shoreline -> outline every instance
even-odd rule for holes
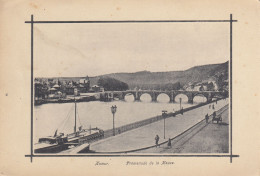
[[[223,99],[216,99],[218,100],[213,100],[215,101],[201,103],[190,107],[184,108],[181,110],[175,111],[175,113],[169,112],[171,113],[166,113],[164,117],[161,115],[152,117],[139,121],[138,121],[125,125],[115,128],[115,135],[121,134],[128,131],[138,128],[139,128],[146,125],[154,123],[158,121],[163,120],[163,118],[167,119],[168,118],[179,115],[183,115],[185,113],[190,111],[212,103],[214,103]],[[113,136],[113,129],[109,129],[104,131],[104,137],[103,139]]]
[[[139,139],[137,140],[142,140],[143,137],[140,136],[138,131],[142,131],[144,130],[148,132],[150,128],[154,125],[155,129],[151,131],[153,131],[157,133],[156,130],[160,129],[161,124],[159,121],[163,120],[164,117],[160,116],[155,116],[157,117],[154,117],[139,121],[115,128],[115,136],[113,136],[113,132],[112,129],[108,130],[107,130],[103,133],[105,133],[104,138],[101,139],[90,143],[91,147],[91,151],[85,151],[82,153],[87,153],[91,152],[96,153],[127,153],[136,152],[140,150],[140,149],[143,150],[147,149],[147,146],[153,147],[155,146],[150,146],[149,144],[153,143],[153,140],[150,140],[150,136],[151,134],[145,137],[149,139],[148,141],[141,141],[147,143],[146,146],[142,144],[139,148],[133,149],[136,147],[125,146],[124,145],[124,142],[129,143],[132,139],[135,144],[138,141],[134,142],[135,136]],[[180,112],[176,112],[176,118],[171,118],[173,114],[171,113],[167,114],[166,118],[170,118],[169,120],[179,119],[183,119],[184,118],[189,119],[192,114],[191,110],[195,110],[198,112],[197,108],[204,106],[203,110],[204,109],[208,109],[207,105],[210,104],[208,103],[204,103],[196,106],[191,107],[184,110],[188,114],[184,113],[183,117]],[[112,145],[123,145],[124,147],[122,149],[121,151],[103,151],[96,148],[97,147],[98,145],[98,148],[103,146],[104,142],[107,143],[106,141],[114,141]],[[125,136],[129,136],[129,135],[133,137],[128,141],[122,142],[128,137],[122,137],[122,135]],[[189,127],[189,128],[193,126],[198,122],[194,121],[196,123],[190,125],[186,124],[187,128]],[[114,143],[116,139],[122,140],[124,140],[123,141]],[[150,122],[149,121],[150,119],[154,119],[154,121]],[[179,131],[180,134],[184,131]],[[217,102],[216,101],[212,101],[212,102],[209,103]],[[93,146],[94,144],[96,147],[95,146],[93,150]],[[118,129],[120,129],[120,132],[118,132]],[[188,129],[184,129],[185,132]],[[177,132],[175,136],[179,134]],[[218,107],[218,110],[216,109],[217,112],[219,109]],[[174,136],[171,136],[171,138],[174,137]],[[169,122],[167,119],[167,123]],[[147,122],[148,120],[148,123],[144,123]],[[164,143],[167,141],[163,142]],[[128,149],[125,148],[130,148]]]
[[[34,106],[39,106],[45,104],[49,104],[60,103],[58,104],[67,103],[74,103],[75,101],[78,102],[84,102],[97,101],[101,101],[94,96],[90,96],[86,97],[87,96],[83,96],[79,98],[78,97],[74,100],[75,99],[51,99],[39,100],[35,100],[34,102]]]

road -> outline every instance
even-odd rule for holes
[[[139,153],[228,153],[229,151],[229,129],[228,108],[227,108],[221,113],[222,119],[222,123],[221,121],[218,125],[215,121],[213,124],[210,117],[210,119],[208,124],[204,121],[195,128],[191,130],[185,134],[176,139],[171,141],[172,146],[170,147],[166,144],[162,145],[159,147],[155,147],[145,150],[139,151]]]

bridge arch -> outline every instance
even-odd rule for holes
[[[182,100],[182,102],[186,103],[184,102],[188,103],[189,101],[189,96],[185,93],[180,93],[176,94],[176,96],[174,98],[175,102],[180,102],[180,97]]]
[[[156,101],[165,103],[166,102],[170,102],[171,100],[171,96],[169,94],[162,92],[163,93],[159,93],[156,97]]]
[[[122,100],[129,102],[131,102],[135,101],[135,95],[132,93],[125,93],[124,95],[123,93]]]
[[[144,102],[151,102],[152,100],[152,95],[149,93],[145,92],[141,94],[140,95],[140,100]]]
[[[135,101],[140,101],[140,97],[144,94],[149,94],[152,99],[152,101],[157,101],[157,97],[161,94],[167,94],[170,98],[170,102],[175,102],[173,101],[179,102],[179,98],[181,97],[183,102],[193,103],[193,101],[194,97],[198,96],[202,96],[206,97],[207,101],[207,102],[211,102],[213,98],[219,98],[228,97],[228,93],[224,92],[212,91],[188,91],[178,90],[166,91],[146,90],[129,90],[125,91],[109,91],[100,93],[100,98],[102,101],[105,100],[116,98],[118,98],[122,100],[125,100],[125,96],[127,95],[131,95],[133,96]]]
[[[198,93],[194,95],[193,98],[192,102],[199,103],[201,103],[208,102],[208,98],[207,95],[206,95],[202,93]]]

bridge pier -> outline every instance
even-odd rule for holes
[[[157,102],[157,96],[152,96],[152,102]]]
[[[138,96],[134,98],[136,99],[133,101],[140,101],[140,97]]]
[[[175,101],[175,99],[176,95],[172,92],[174,91],[172,91],[169,97],[170,97],[170,103],[174,103]]]
[[[140,93],[137,91],[136,90],[134,97],[135,101],[140,101],[140,97],[141,97]]]
[[[170,103],[175,103],[176,102],[175,99],[170,98]]]
[[[193,98],[190,99],[189,97],[188,102],[188,103],[193,104]]]
[[[186,94],[188,98],[188,103],[193,104],[193,100],[194,96],[193,92],[190,92]]]
[[[152,92],[150,95],[152,99],[152,102],[157,102],[157,100],[158,94],[156,92]]]
[[[123,100],[124,102],[124,96],[122,92],[119,94],[119,100]]]

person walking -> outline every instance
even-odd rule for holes
[[[158,145],[159,141],[159,137],[160,136],[156,135],[155,140],[156,148]]]
[[[213,118],[217,117],[216,116],[216,111],[214,111],[213,114]]]
[[[173,117],[175,117],[175,110],[173,108]]]
[[[170,149],[171,147],[171,139],[169,138],[167,145]]]
[[[208,123],[209,117],[207,113],[205,116],[206,123]]]

